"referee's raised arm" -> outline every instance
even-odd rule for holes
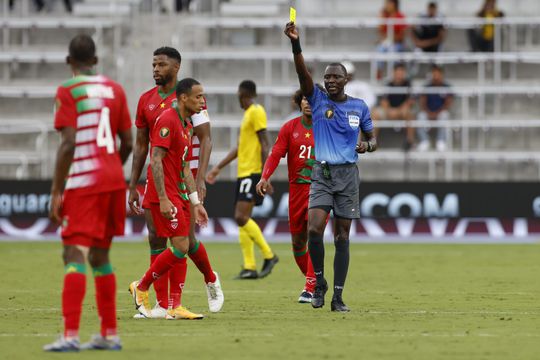
[[[284,32],[287,37],[291,40],[292,50],[294,57],[295,68],[297,73],[300,84],[301,89],[304,96],[308,97],[313,94],[314,86],[313,80],[305,64],[301,49],[299,36],[298,31],[294,22],[290,22],[286,24]]]

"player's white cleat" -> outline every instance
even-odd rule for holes
[[[153,309],[151,309],[149,318],[147,317],[140,313],[135,314],[133,317],[135,319],[145,319],[150,318],[155,319],[165,319],[167,314],[167,310],[166,308],[162,308],[157,302]]]
[[[214,271],[216,277],[216,281],[212,283],[206,283],[206,289],[208,300],[209,311],[215,313],[220,311],[223,305],[224,301],[224,296],[219,277],[218,273]]]
[[[49,352],[78,352],[80,349],[80,343],[78,337],[74,338],[66,338],[63,336],[59,336],[55,342],[48,344],[43,347],[43,350]]]
[[[129,291],[133,297],[136,309],[145,317],[151,317],[151,310],[148,295],[148,291],[142,291],[137,288],[139,281],[133,281],[129,287]]]
[[[81,345],[80,348],[82,350],[104,350],[119,351],[123,348],[119,336],[108,337],[104,337],[100,334],[96,334],[98,335],[93,335],[90,341]]]

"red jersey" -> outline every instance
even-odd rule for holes
[[[277,139],[267,160],[264,166],[262,177],[268,180],[275,170],[281,158],[287,155],[289,183],[311,184],[311,179],[312,167],[315,162],[314,140],[313,137],[312,126],[304,123],[301,116],[286,122],[279,131]]]
[[[76,144],[75,151],[65,188],[68,193],[82,193],[87,194],[108,192],[126,188],[121,162],[116,145],[116,136],[118,132],[130,129],[131,125],[131,120],[124,91],[121,86],[104,76],[93,76],[79,75],[65,82],[57,89],[55,111],[55,129],[60,130],[65,127],[72,127],[76,129]]]
[[[179,184],[182,184],[182,174],[184,162],[187,156],[190,143],[189,126],[184,125],[176,109],[167,109],[156,120],[151,138],[152,140],[152,147],[159,147],[167,149],[167,153],[162,161],[163,165],[165,189],[168,197],[171,199],[180,197]],[[159,200],[155,185],[153,182],[148,187],[146,195],[150,203],[159,203]]]
[[[383,11],[381,15],[382,19],[391,19],[395,20],[394,27],[394,42],[402,42],[405,34],[405,32],[408,26],[405,22],[405,15],[398,11],[395,15],[390,15]],[[386,36],[388,36],[388,26],[385,24],[381,25],[382,33]]]

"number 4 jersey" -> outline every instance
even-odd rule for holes
[[[65,127],[72,127],[76,129],[76,144],[74,156],[65,187],[66,192],[89,194],[107,192],[126,188],[121,162],[116,145],[116,136],[118,132],[130,129],[131,121],[125,94],[121,86],[104,76],[77,76],[62,84],[57,90],[55,109],[55,128],[59,131]]]

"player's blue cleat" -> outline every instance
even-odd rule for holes
[[[117,336],[106,338],[99,334],[95,334],[97,335],[93,335],[90,341],[81,345],[80,350],[103,350],[118,351],[122,349],[122,345],[119,337]]]
[[[80,343],[78,338],[73,338],[67,339],[63,336],[59,336],[59,338],[54,342],[50,344],[45,345],[43,348],[44,351],[53,352],[78,352],[80,349]]]

